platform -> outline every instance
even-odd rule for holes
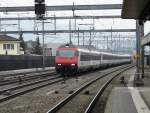
[[[106,108],[105,113],[150,113],[149,107],[150,105],[150,88],[136,88],[130,87],[128,88],[119,87],[115,88],[112,92],[111,97],[110,95]]]
[[[142,87],[133,87],[133,75],[131,78],[128,82],[128,83],[127,87],[115,87],[112,91],[107,102],[105,110],[105,113],[150,113],[150,68],[148,67],[146,67],[145,70],[145,77],[141,80],[144,82],[144,86]],[[133,74],[134,76],[134,73]]]
[[[109,96],[109,100],[107,104],[106,111],[105,113],[107,112],[108,113],[137,113],[136,110],[136,109],[132,100],[132,98],[128,89],[126,88],[115,88],[112,92],[110,98]]]

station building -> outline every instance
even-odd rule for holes
[[[6,35],[0,35],[0,55],[20,55],[22,53],[20,49],[20,40],[16,38]]]

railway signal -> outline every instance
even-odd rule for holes
[[[44,42],[44,22],[45,8],[46,10],[45,4],[45,0],[35,0],[35,10],[36,18],[37,20],[41,20],[42,22],[42,28],[43,34],[42,32],[43,44],[43,48],[42,46],[43,52],[43,71],[45,68],[45,58],[44,51],[45,53]]]
[[[36,14],[38,19],[43,18],[43,17],[45,13],[45,8],[46,10],[45,5],[45,0],[35,0],[35,14]]]
[[[35,0],[35,3],[44,3],[46,1],[44,0]]]

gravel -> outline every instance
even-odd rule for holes
[[[7,102],[0,104],[0,113],[44,113],[63,99],[69,95],[68,93],[74,89],[75,89],[81,85],[95,77],[90,75],[92,74],[85,76],[81,76],[78,78],[78,82],[75,78],[71,78],[67,80],[66,79],[66,84],[59,83],[48,86],[32,92],[21,96],[13,99]],[[59,93],[55,94],[56,90]]]
[[[82,85],[94,78],[101,75],[96,74],[99,72],[97,72],[83,76],[79,76],[77,81],[76,78],[71,78],[67,80],[66,79],[66,84],[60,83],[54,84],[29,93],[21,96],[0,104],[0,113],[45,113],[51,108],[63,99],[67,97],[68,96],[70,92],[72,92]],[[80,101],[83,97],[83,100],[81,100],[85,103],[89,103],[90,98],[91,100],[92,95],[85,95],[84,92],[80,95],[79,99]],[[75,100],[77,105],[79,104],[79,101]],[[103,72],[109,72],[107,71],[111,69],[109,69]],[[93,91],[96,87],[96,85],[94,89],[93,87]],[[94,94],[94,92],[92,92],[90,93]],[[67,113],[66,111],[65,113]],[[70,113],[69,111],[68,113]],[[77,113],[79,113],[78,111]]]

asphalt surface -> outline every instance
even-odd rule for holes
[[[143,102],[138,101],[139,97],[135,97],[136,95],[131,94],[134,92],[135,94],[134,90],[129,90],[131,86],[133,86],[133,81],[130,81],[129,79],[128,84],[129,84],[128,87],[117,87],[113,89],[111,93],[107,102],[106,108],[105,109],[105,113],[140,113],[142,112],[139,112],[140,110],[143,111],[142,113],[146,113],[148,112],[144,112],[144,108],[145,109],[148,109],[149,112],[150,106],[150,68],[146,67],[148,68],[145,68],[145,77],[141,80],[144,82],[144,86],[138,87],[134,87],[132,88],[136,89],[138,94],[139,94],[140,98],[140,99],[145,103],[141,104]],[[131,72],[128,74],[133,74],[134,76],[135,71]],[[146,104],[146,107],[142,108],[142,106],[145,106]],[[136,102],[135,100],[136,98]]]

